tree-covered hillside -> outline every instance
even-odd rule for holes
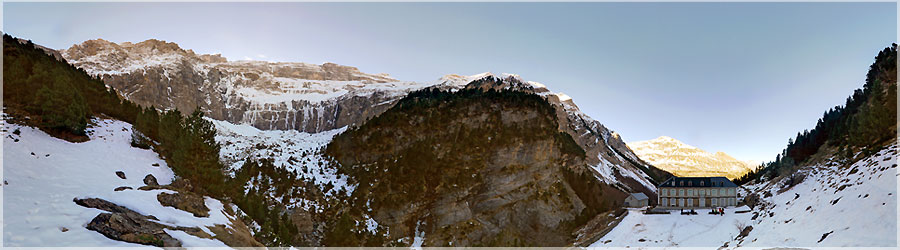
[[[866,76],[866,80],[862,89],[855,90],[853,94],[848,97],[844,105],[839,105],[826,111],[818,121],[815,128],[798,133],[796,137],[788,140],[787,147],[771,162],[765,163],[763,168],[739,178],[736,182],[743,183],[763,176],[772,177],[781,176],[792,173],[796,166],[808,160],[824,147],[836,147],[839,157],[850,158],[868,156],[889,140],[896,139],[897,125],[897,44],[893,44],[878,53]]]

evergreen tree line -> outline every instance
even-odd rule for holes
[[[761,176],[774,177],[791,173],[794,166],[807,160],[813,155],[824,145],[837,146],[842,156],[849,158],[862,149],[865,157],[873,152],[871,146],[878,145],[895,137],[897,117],[897,43],[881,51],[875,56],[875,61],[869,68],[863,88],[855,90],[853,94],[847,98],[843,106],[839,105],[826,111],[812,130],[805,130],[797,134],[795,138],[790,138],[785,149],[778,155],[774,161],[762,164],[758,170],[746,174],[735,180],[736,184],[742,184]]]
[[[86,138],[86,129],[91,117],[103,115],[132,124],[132,146],[150,148],[159,153],[178,177],[188,181],[194,192],[228,201],[232,201],[245,211],[266,211],[250,214],[253,219],[263,222],[261,238],[257,237],[261,242],[289,242],[297,228],[287,226],[284,211],[277,208],[259,207],[253,204],[260,198],[257,192],[243,193],[244,183],[230,179],[225,174],[225,167],[219,160],[220,145],[215,141],[216,130],[211,122],[204,119],[200,109],[186,116],[177,110],[160,111],[153,107],[144,108],[119,96],[113,88],[107,86],[101,79],[94,77],[62,60],[58,60],[28,41],[23,43],[8,34],[3,34],[3,104],[9,112],[24,113],[31,118],[30,125],[59,134],[69,134]],[[278,219],[271,222],[267,219]]]
[[[89,76],[85,71],[72,67],[66,62],[48,55],[30,41],[23,43],[8,34],[3,34],[4,47],[3,56],[3,91],[4,105],[14,111],[21,111],[29,114],[42,129],[71,134],[84,137],[88,121],[92,115],[103,114],[128,122],[133,122],[140,108],[132,102],[120,99],[115,91],[104,84],[100,79]]]

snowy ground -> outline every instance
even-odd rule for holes
[[[836,164],[827,164],[802,171],[808,175],[802,183],[780,194],[775,193],[781,186],[766,187],[760,185],[750,187],[754,189],[769,190],[774,196],[766,200],[775,206],[767,210],[775,216],[761,216],[752,222],[754,229],[740,246],[765,246],[878,247],[897,246],[897,144],[882,150],[875,155],[857,162],[846,168],[841,168]],[[827,233],[827,237],[821,238]]]
[[[336,173],[336,169],[329,166],[328,160],[323,157],[320,151],[331,141],[334,136],[344,131],[346,127],[318,133],[309,133],[292,130],[261,130],[246,124],[239,125],[220,120],[208,119],[214,124],[217,130],[216,140],[221,144],[220,159],[231,168],[235,170],[239,169],[247,159],[261,159],[268,158],[272,159],[275,166],[284,168],[298,174],[298,178],[304,178],[311,181],[318,187],[323,187],[330,183],[335,187],[324,193],[329,197],[340,190],[353,191],[355,187],[347,184],[347,177]],[[287,207],[291,207],[296,204],[302,204],[303,209],[312,210],[318,210],[322,208],[315,202],[301,199],[292,199]],[[272,197],[280,201],[281,197]]]
[[[3,150],[3,247],[56,247],[60,246],[79,247],[111,246],[120,247],[144,246],[109,239],[99,233],[85,229],[86,224],[102,211],[97,209],[81,207],[73,202],[73,198],[101,198],[144,214],[156,216],[162,224],[185,226],[198,226],[212,235],[203,225],[228,224],[228,220],[223,211],[223,204],[217,200],[206,197],[206,205],[211,209],[209,218],[198,218],[187,212],[160,205],[155,197],[161,192],[174,192],[167,190],[138,191],[146,174],[153,174],[160,184],[170,184],[174,176],[170,168],[152,151],[130,147],[131,125],[120,121],[110,120],[93,120],[98,124],[89,130],[91,140],[83,143],[71,143],[50,136],[40,130],[6,123],[2,121]],[[182,241],[185,246],[226,246],[219,241],[199,238],[177,231],[170,235]],[[136,190],[112,191],[118,186],[129,186]],[[119,179],[115,171],[123,171],[128,179]]]
[[[836,163],[829,163],[804,169],[799,172],[808,175],[803,182],[779,194],[778,190],[782,189],[781,183],[752,185],[747,187],[760,195],[768,191],[772,196],[762,198],[764,205],[755,207],[750,213],[737,214],[733,211],[750,210],[746,207],[726,209],[726,216],[708,215],[708,210],[697,210],[698,215],[681,215],[677,210],[667,215],[646,215],[637,210],[631,210],[618,226],[591,246],[596,247],[719,247],[728,242],[729,249],[737,246],[754,248],[765,247],[896,247],[898,238],[897,223],[897,145],[893,145],[868,158],[859,161],[845,168]],[[749,235],[741,239],[735,239],[743,226],[753,226]]]
[[[708,215],[709,209],[701,209],[695,210],[699,215],[681,215],[679,210],[675,210],[670,214],[659,214],[645,215],[638,209],[631,209],[619,225],[598,241],[590,246],[593,247],[716,247],[738,235],[739,231],[737,225],[746,224],[753,215],[749,213],[736,214],[735,211],[750,210],[746,207],[726,208],[726,215]]]

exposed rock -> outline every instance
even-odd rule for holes
[[[180,48],[177,44],[158,40],[149,40],[135,44],[125,43],[118,44],[100,39],[83,42],[62,51],[62,55],[72,64],[101,79],[128,99],[140,105],[166,109],[176,108],[187,114],[198,106],[211,118],[236,123],[248,123],[260,129],[292,129],[308,132],[320,132],[360,123],[385,110],[410,89],[417,89],[429,84],[402,82],[382,74],[366,74],[353,67],[327,63],[320,65],[301,63],[276,63],[257,61],[242,61],[230,62],[220,55],[197,55],[193,51]],[[288,99],[278,97],[276,101],[258,99],[267,95],[282,95],[296,97]],[[372,84],[382,86],[373,89]]]
[[[129,217],[134,218],[143,218],[155,220],[159,220],[153,216],[145,216],[138,213],[130,209],[123,207],[102,199],[96,198],[88,198],[82,199],[76,198],[72,201],[81,206],[90,208],[94,208],[110,212],[119,214],[123,214]]]
[[[412,95],[376,118],[359,127],[334,137],[325,152],[340,163],[340,167],[358,186],[355,206],[364,211],[370,206],[372,218],[389,231],[388,242],[422,233],[426,234],[423,246],[442,246],[452,241],[454,245],[513,246],[565,246],[572,243],[575,230],[600,212],[610,210],[625,197],[623,192],[600,182],[584,163],[584,153],[571,138],[558,131],[555,110],[539,96],[522,93],[479,94],[469,91],[456,93],[446,99],[430,100],[435,94]]]
[[[114,191],[118,191],[129,190],[133,189],[132,187],[126,186],[122,186],[115,188]]]
[[[209,208],[206,207],[204,199],[202,196],[192,193],[185,192],[171,193],[163,193],[165,192],[157,194],[157,200],[164,206],[174,207],[174,208],[192,213],[195,217],[209,217]]]
[[[132,217],[126,214],[118,213],[101,213],[92,220],[86,227],[87,229],[98,232],[111,239],[116,240],[160,247],[181,247],[181,242],[166,233],[163,229],[167,227],[160,224],[147,220],[143,217]]]
[[[116,171],[115,173],[118,177],[122,179],[126,179],[126,176],[124,172],[120,171]]]
[[[738,238],[743,238],[749,235],[749,234],[753,229],[753,227],[751,226],[746,226],[740,233],[738,236]]]
[[[76,198],[72,201],[79,205],[90,208],[95,208],[106,211],[111,213],[102,213],[95,217],[85,228],[96,231],[111,239],[141,244],[162,247],[180,247],[182,243],[161,230],[168,227],[149,220],[159,220],[153,216],[148,216],[140,214],[130,209],[120,206],[99,198],[92,198],[80,199]]]
[[[151,174],[147,174],[143,180],[143,182],[144,184],[150,186],[157,186],[159,185],[156,178]]]
[[[153,216],[143,215],[129,209],[98,198],[77,199],[73,202],[84,207],[101,209],[110,213],[101,213],[86,225],[87,229],[96,231],[111,239],[147,245],[162,247],[181,247],[181,242],[167,234],[163,229],[178,230],[201,238],[216,239],[232,247],[262,247],[263,245],[256,241],[251,234],[249,228],[233,215],[229,213],[230,226],[218,224],[207,228],[216,235],[210,235],[203,230],[197,227],[170,226],[157,223],[158,219]],[[69,229],[60,228],[64,232]]]
[[[171,184],[167,185],[169,187],[174,190],[183,191],[189,191],[193,190],[193,186],[191,185],[190,181],[184,178],[176,178]]]
[[[308,233],[313,231],[313,226],[314,226],[312,218],[310,214],[306,211],[301,208],[296,208],[292,210],[291,216],[291,220],[298,229],[300,233]]]

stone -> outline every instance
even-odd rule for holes
[[[118,177],[122,179],[126,179],[126,176],[124,172],[120,171],[116,171],[115,173]]]
[[[163,225],[153,222],[147,220],[142,217],[131,217],[125,214],[115,213],[101,213],[89,222],[86,227],[87,229],[98,232],[111,239],[116,240],[140,244],[161,247],[181,247],[181,242],[166,233]]]
[[[160,193],[157,195],[157,199],[163,206],[174,207],[174,208],[192,213],[196,217],[209,217],[209,209],[205,205],[204,197],[196,194],[185,192],[179,192],[177,193]]]
[[[143,182],[144,184],[150,186],[157,186],[159,185],[156,178],[151,174],[147,174],[143,180]]]
[[[114,191],[133,190],[132,189],[134,188],[127,186],[122,186],[115,188]]]

